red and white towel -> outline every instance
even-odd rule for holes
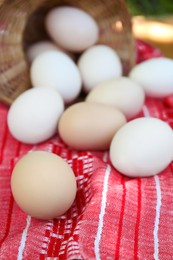
[[[92,152],[90,151],[80,152],[72,150],[65,145],[57,136],[41,144],[35,146],[27,145],[17,142],[11,135],[8,130],[6,119],[8,110],[2,103],[0,106],[0,260],[39,260],[48,259],[63,260],[68,259],[95,260],[173,260],[173,164],[171,164],[161,173],[153,177],[145,178],[128,178],[122,175],[112,167],[109,158],[109,151],[101,152]],[[46,150],[57,154],[63,157],[73,169],[76,176],[78,189],[76,198],[74,204],[68,212],[56,220],[46,221],[38,220],[27,215],[19,209],[13,198],[10,188],[10,176],[15,163],[19,158],[30,150]],[[144,116],[148,115],[160,118],[165,121],[173,128],[173,105],[172,107],[164,101],[153,99],[147,99],[141,115]],[[137,63],[150,58],[162,56],[160,51],[137,40]]]

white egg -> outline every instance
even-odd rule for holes
[[[15,100],[9,109],[7,119],[8,127],[13,137],[22,142],[30,144],[35,144],[46,140],[53,136],[56,133],[58,121],[61,115],[64,110],[64,105],[63,100],[56,90],[49,88],[39,87],[41,88],[32,88],[24,92],[19,96]]]
[[[72,59],[65,54],[61,52],[55,51],[48,51],[45,53],[41,54],[37,57],[36,57],[31,66],[31,80],[33,87],[41,87],[39,86],[48,87],[52,87],[56,89],[60,93],[63,98],[65,103],[69,103],[73,101],[79,94],[81,90],[81,78],[80,73],[77,66]]]
[[[78,66],[81,73],[85,92],[88,92],[98,84],[103,81],[115,78],[117,78],[122,75],[122,65],[119,57],[115,51],[115,50],[108,46],[104,45],[96,45],[83,52],[78,61]]]
[[[130,78],[136,81],[143,86],[144,90],[145,91],[147,96],[153,97],[160,98],[173,94],[173,60],[169,58],[164,57],[160,57],[158,58],[153,58],[136,65],[130,72],[129,75]]]
[[[99,33],[99,29],[95,20],[89,14],[82,10],[74,7],[67,6],[58,7],[50,10],[46,17],[45,26],[46,24],[47,31],[52,39],[59,45],[68,50],[72,51],[79,52],[83,51],[96,43],[98,39]]]
[[[135,116],[141,111],[144,104],[145,96],[144,90],[143,89],[139,84],[127,77],[118,77],[120,78],[104,81],[99,84],[92,89],[87,96],[86,99],[87,102],[93,102],[100,103],[102,104],[115,106],[117,108],[129,119]]]
[[[26,52],[27,57],[30,63],[40,54],[45,52],[49,50],[60,50],[57,46],[49,41],[43,41],[41,42],[37,42],[28,47],[27,51]]]
[[[172,160],[173,156],[173,132],[170,126],[162,120],[155,118],[147,117],[149,118],[141,118],[135,119],[129,122],[122,126],[114,136],[111,143],[110,148],[110,158],[113,165],[119,172],[130,177],[143,177],[152,176],[156,174],[160,173],[169,165]]]
[[[73,55],[70,53],[69,53],[63,49],[52,42],[47,40],[48,41],[43,41],[37,42],[28,47],[27,52],[26,50],[26,55],[28,59],[28,60],[31,64],[33,61],[38,55],[43,53],[47,51],[54,50],[65,52],[67,54],[72,58],[74,59]]]

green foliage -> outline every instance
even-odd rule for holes
[[[173,15],[173,0],[126,0],[127,5],[131,14],[134,15],[143,15],[147,16],[164,15]]]

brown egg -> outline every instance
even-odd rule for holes
[[[11,181],[11,185],[12,193],[16,202],[23,211],[32,216],[41,219],[51,219],[59,216],[65,213],[71,206],[75,198],[76,194],[76,182],[74,174],[72,170],[65,160],[55,154],[49,152],[43,151],[37,151],[33,152],[30,152],[22,157],[17,163],[14,168],[12,174]]]
[[[79,102],[67,108],[62,115],[59,121],[58,128],[59,135],[66,144],[71,147],[78,150],[105,150],[109,148],[112,139],[115,133],[120,127],[126,123],[126,119],[122,112],[112,106],[106,106],[102,104],[86,102]]]

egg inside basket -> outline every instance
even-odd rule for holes
[[[0,62],[0,97],[1,101],[9,105],[10,105],[17,96],[31,86],[29,74],[29,65],[26,59],[25,49],[33,43],[50,38],[48,37],[44,25],[44,20],[45,16],[49,10],[56,6],[74,6],[85,11],[95,19],[99,27],[99,38],[98,43],[106,44],[116,50],[123,64],[124,73],[125,75],[134,64],[135,56],[134,40],[132,35],[131,26],[131,18],[124,2],[119,0],[116,1],[112,0],[107,1],[97,0],[89,0],[85,1],[75,0],[74,1],[68,0],[56,0],[52,1],[34,0],[25,1],[21,0],[9,1],[5,0],[0,2],[0,47],[1,51]]]

